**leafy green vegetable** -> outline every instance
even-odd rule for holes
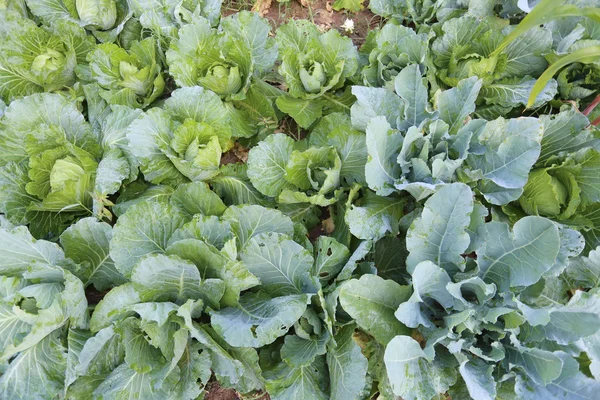
[[[547,67],[599,46],[598,9],[594,0],[559,1],[555,8],[518,1],[371,0],[370,9],[387,19],[364,36],[362,21],[352,33],[350,18],[340,32],[300,19],[276,27],[257,13],[221,11],[221,1],[0,0],[0,399],[203,399],[222,386],[244,398],[361,400],[372,399],[596,399],[600,384],[600,147],[596,64],[573,63],[544,85],[534,83]],[[360,11],[361,0],[333,2],[333,10]],[[525,109],[530,93],[542,87],[532,109]]]
[[[272,124],[278,121],[271,98],[278,93],[261,82],[261,75],[272,67],[277,57],[277,47],[273,39],[268,37],[270,26],[256,15],[248,12],[242,12],[221,20],[220,30],[212,29],[209,21],[200,17],[195,19],[193,23],[182,27],[178,40],[171,42],[170,50],[166,53],[170,73],[178,84],[185,87],[199,85],[218,94],[224,101],[236,131],[236,136],[249,137],[257,133],[260,124]]]
[[[314,25],[303,21],[297,22],[293,20],[277,29],[277,40],[281,50],[280,55],[281,61],[280,72],[283,76],[288,87],[288,94],[277,98],[277,107],[282,111],[288,114],[302,127],[307,128],[312,125],[314,121],[328,111],[345,111],[351,104],[346,104],[345,96],[337,97],[336,92],[343,87],[346,79],[354,75],[358,67],[358,53],[348,38],[343,37],[333,29],[321,35]]]
[[[156,42],[151,37],[138,42],[133,42],[129,50],[127,51],[112,43],[107,43],[99,45],[86,57],[89,64],[90,83],[95,83],[100,87],[99,95],[110,104],[125,105],[136,108],[144,108],[148,106],[162,94],[165,84],[161,71],[161,67],[156,48]]]
[[[83,30],[77,26],[66,21],[62,21],[50,26],[38,27],[33,21],[21,18],[13,14],[0,15],[0,21],[8,27],[7,31],[0,30],[0,98],[8,102],[18,98],[36,93],[60,91],[71,86],[75,83],[75,69],[78,64],[85,64],[86,56],[94,47],[94,39],[86,36]]]
[[[79,0],[74,2],[69,2],[62,0],[41,1],[39,0],[29,0],[26,4],[34,15],[49,23],[53,23],[63,20],[71,21],[79,25],[92,32],[96,38],[102,42],[113,42],[123,30],[125,25],[131,17],[132,13],[128,2],[116,0]]]

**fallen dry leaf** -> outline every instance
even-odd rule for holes
[[[330,234],[334,231],[335,227],[335,224],[332,217],[330,217],[322,221],[322,224],[323,230],[326,234]]]
[[[267,15],[272,4],[272,0],[256,0],[256,1],[253,7],[252,6],[252,11],[257,12],[261,17]]]

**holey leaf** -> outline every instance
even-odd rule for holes
[[[422,215],[414,221],[408,232],[406,242],[407,248],[410,253],[406,261],[408,272],[412,272],[418,263],[428,260],[433,262],[449,272],[454,272],[458,269],[463,269],[464,260],[461,256],[469,245],[470,239],[467,230],[470,224],[470,215],[473,210],[473,194],[467,185],[460,183],[456,183],[443,186],[426,201]]]
[[[486,225],[486,239],[482,247],[476,251],[478,256],[477,262],[480,269],[480,275],[484,281],[496,283],[500,291],[507,291],[510,287],[529,286],[537,282],[545,272],[551,268],[554,264],[560,248],[560,240],[558,228],[552,221],[541,217],[530,216],[520,219],[513,227],[513,232],[511,233],[508,224],[501,222],[491,222]]]
[[[273,298],[263,293],[252,294],[248,293],[240,298],[239,304],[235,307],[229,307],[212,313],[211,322],[214,328],[232,347],[259,347],[271,343],[279,337],[284,335],[306,310],[308,299],[307,295],[292,295]]]

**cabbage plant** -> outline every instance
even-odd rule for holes
[[[0,97],[8,102],[14,99],[36,93],[61,91],[67,89],[75,84],[76,80],[75,71],[77,65],[85,63],[87,54],[93,47],[95,42],[93,38],[87,37],[82,29],[66,21],[58,22],[54,25],[39,27],[31,20],[24,19],[13,13],[0,14],[0,24],[6,25],[6,30],[0,28]]]
[[[530,92],[536,80],[548,66],[545,56],[552,51],[552,34],[549,29],[537,26],[509,41],[503,25],[495,24],[487,20],[480,20],[470,15],[446,21],[441,27],[442,33],[433,43],[431,48],[437,81],[452,88],[462,79],[472,76],[478,76],[483,82],[478,103],[480,107],[479,114],[489,116],[505,115],[513,108],[527,105]],[[555,97],[558,85],[555,80],[549,80],[535,100],[535,106],[539,106]]]
[[[222,0],[189,0],[178,2],[167,0],[156,1],[142,0],[134,0],[129,2],[134,16],[138,19],[141,26],[151,31],[157,36],[165,40],[166,46],[171,39],[177,38],[179,28],[186,24],[195,22],[199,17],[203,17],[210,21],[211,26],[217,26],[219,22],[221,14],[221,6]]]
[[[199,85],[218,94],[224,100],[225,105],[235,127],[235,137],[249,137],[255,135],[262,126],[275,124],[278,120],[272,101],[280,92],[261,81],[262,76],[271,69],[277,59],[277,47],[275,41],[269,37],[270,26],[257,15],[249,12],[242,12],[223,19],[219,29],[212,29],[209,21],[201,17],[195,19],[193,23],[185,26],[181,29],[178,40],[172,41],[166,56],[170,67],[169,71],[179,86],[185,87]]]
[[[346,80],[354,75],[358,67],[358,54],[350,39],[342,36],[335,29],[322,34],[317,30],[316,26],[305,21],[291,21],[277,29],[277,40],[282,50],[280,54],[281,64],[279,71],[283,76],[288,89],[288,93],[278,98],[277,103],[278,108],[292,117],[302,128],[308,128],[314,121],[325,113],[340,111],[347,112],[352,98],[346,94],[339,96],[337,92],[344,87]]]
[[[218,172],[222,153],[230,148],[232,132],[230,117],[219,97],[214,93],[201,87],[196,86],[179,89],[173,92],[171,97],[165,101],[164,108],[152,108],[144,113],[127,127],[127,148],[135,157],[147,181],[158,184],[160,183],[175,184],[191,180],[205,180],[215,176]]]
[[[65,20],[73,22],[91,32],[96,38],[102,42],[114,42],[123,30],[125,25],[133,15],[127,0],[77,0],[73,2],[61,0],[52,0],[48,1],[36,0],[28,0],[27,5],[34,15],[49,23]]]
[[[89,66],[80,71],[81,78],[89,84],[97,84],[100,96],[109,104],[124,105],[135,108],[145,108],[160,96],[163,92],[165,85],[160,58],[157,52],[156,41],[151,37],[138,42],[134,41],[128,51],[112,43],[99,44],[87,57]]]
[[[378,31],[370,37],[371,42],[366,43],[361,50],[368,58],[368,65],[363,68],[361,73],[365,85],[376,87],[385,87],[393,90],[394,79],[402,69],[411,64],[415,64],[424,65],[426,57],[428,53],[428,39],[426,35],[422,34],[417,34],[411,29],[403,26],[391,24],[387,24],[379,31]],[[369,50],[368,54],[365,50]]]
[[[116,108],[114,112],[105,113],[103,124],[95,128],[89,124],[73,102],[57,94],[44,93],[29,96],[11,103],[0,123],[0,148],[2,152],[0,174],[0,210],[14,224],[27,224],[34,237],[55,238],[67,227],[79,218],[94,214],[101,218],[111,216],[104,206],[111,203],[105,199],[120,189],[122,181],[129,182],[137,177],[137,165],[122,145],[125,133],[123,129],[139,115],[134,109]],[[24,111],[32,109],[38,110],[33,117]]]

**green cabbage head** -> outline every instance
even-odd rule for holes
[[[519,201],[522,208],[527,214],[548,216],[549,217],[556,217],[560,215],[568,203],[569,199],[569,192],[563,181],[549,173],[548,169],[539,169],[534,171],[530,174],[528,182],[524,188],[524,192]]]
[[[86,121],[76,105],[58,94],[43,93],[29,96],[13,101],[8,107],[0,125],[0,213],[4,214],[8,220],[15,224],[28,224],[33,235],[38,238],[55,238],[76,219],[92,214],[97,170],[102,153],[98,135]]]
[[[242,84],[242,77],[240,73],[240,68],[236,65],[228,65],[225,63],[217,63],[208,69],[204,76],[198,78],[198,83],[208,89],[211,90],[221,96],[225,97],[229,95],[233,95],[240,91]]]
[[[134,42],[128,51],[112,43],[105,43],[97,46],[95,50],[88,55],[90,83],[96,83],[100,88],[100,96],[110,104],[126,105],[135,108],[144,108],[150,104],[162,94],[165,84],[162,72],[161,64],[158,60],[156,42],[154,38],[148,38],[138,42]]]
[[[105,31],[112,28],[117,20],[117,3],[113,0],[76,0],[75,4],[77,12],[80,18],[81,22],[87,26],[93,26]]]

